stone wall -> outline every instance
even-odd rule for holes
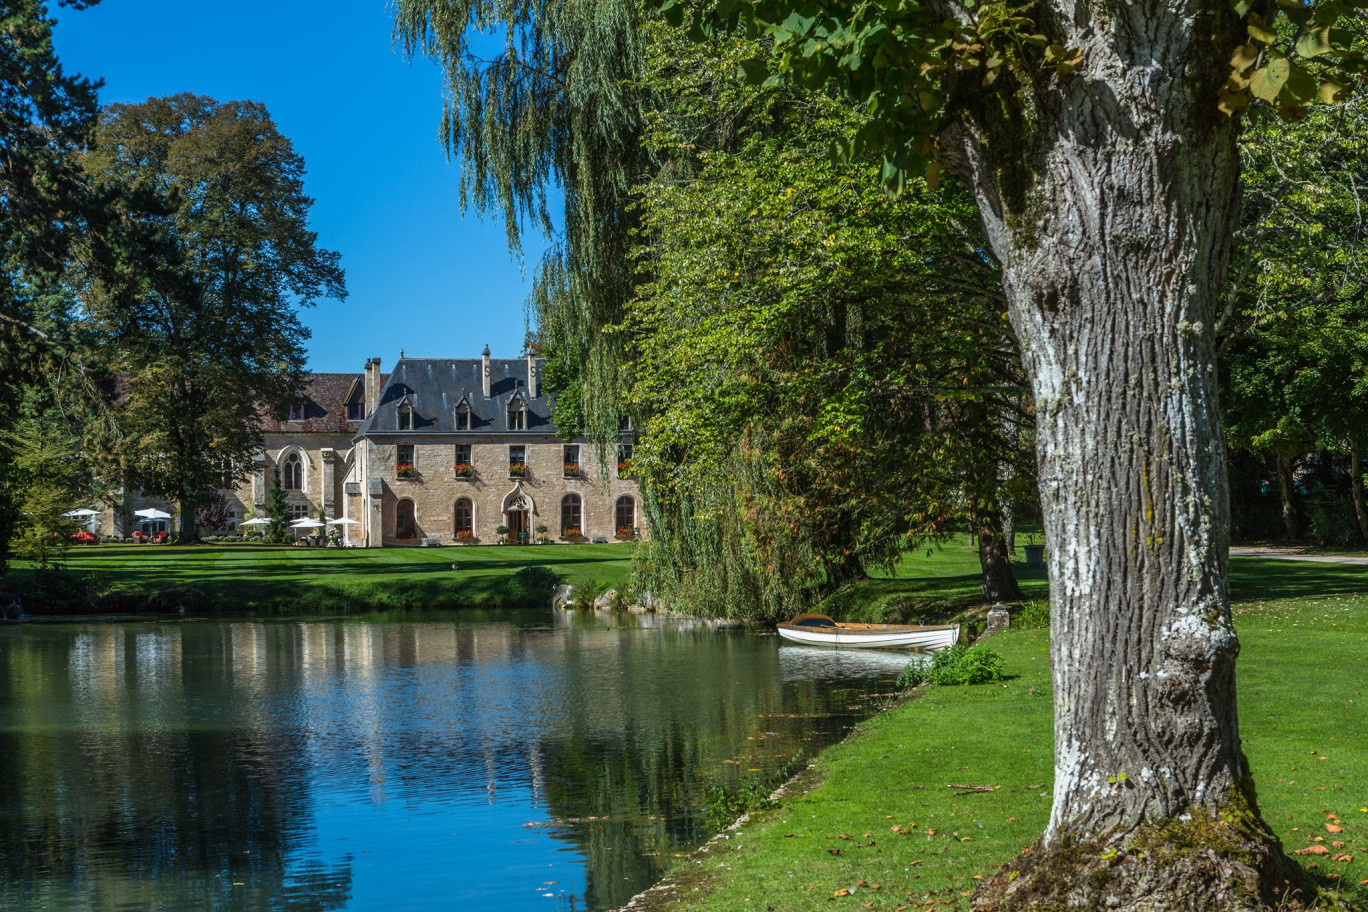
[[[625,495],[633,498],[637,528],[644,534],[638,485],[634,478],[617,479],[615,456],[610,479],[602,479],[591,446],[580,443],[581,474],[568,478],[563,474],[563,440],[552,435],[519,437],[513,445],[525,446],[527,473],[519,478],[509,474],[509,437],[501,436],[462,435],[462,443],[470,445],[474,476],[462,479],[454,474],[455,445],[450,437],[426,437],[414,434],[403,436],[402,443],[414,446],[414,477],[400,478],[395,468],[399,438],[366,439],[359,444],[358,471],[352,478],[363,482],[362,489],[378,483],[380,494],[367,495],[371,512],[368,545],[395,544],[400,503],[405,500],[413,502],[418,542],[433,540],[448,543],[455,541],[454,513],[458,499],[471,500],[475,537],[484,544],[497,541],[496,527],[509,524],[506,508],[522,494],[530,506],[529,531],[534,538],[536,526],[546,526],[551,540],[561,540],[561,507],[563,497],[571,492],[580,495],[582,532],[590,540],[613,540],[616,531],[615,514],[617,499]]]

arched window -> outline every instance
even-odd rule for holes
[[[630,496],[625,495],[617,498],[615,512],[615,525],[619,535],[633,532],[636,526],[635,507],[634,499]]]
[[[400,540],[412,539],[417,537],[417,532],[414,501],[406,499],[398,501],[396,513],[396,538]]]
[[[576,537],[583,534],[582,515],[582,501],[580,495],[573,493],[569,493],[564,496],[561,502],[561,537]]]
[[[292,452],[287,457],[284,464],[282,476],[283,487],[288,490],[303,490],[302,460],[297,452]]]
[[[456,538],[464,535],[473,535],[473,506],[471,500],[466,498],[461,498],[456,501],[454,509],[454,531]]]

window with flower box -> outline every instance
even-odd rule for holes
[[[461,498],[456,501],[454,509],[454,538],[458,541],[469,541],[474,539],[473,512],[473,505],[471,500],[467,498]]]
[[[396,477],[402,479],[412,479],[417,477],[415,446],[411,445],[397,445],[396,450]]]
[[[526,463],[526,446],[509,446],[509,477],[518,478],[526,477],[528,473],[528,469]]]
[[[570,493],[563,497],[561,503],[561,538],[571,540],[583,538],[582,511],[582,499],[578,494]]]
[[[565,477],[574,477],[579,476],[581,471],[580,460],[580,447],[577,445],[567,445],[563,447],[563,473]]]
[[[634,474],[632,461],[633,459],[633,446],[630,444],[620,444],[618,448],[617,469],[619,478],[626,478],[630,477]]]
[[[471,452],[471,445],[456,445],[454,449],[453,470],[453,478],[470,478],[474,476],[474,471]]]
[[[635,500],[630,496],[624,495],[618,498],[615,507],[615,517],[616,537],[620,540],[632,540],[636,534]]]

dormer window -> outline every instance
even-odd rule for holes
[[[364,402],[359,400],[347,403],[346,410],[348,421],[359,421],[364,419]]]
[[[398,430],[413,430],[413,411],[411,406],[406,403],[400,405],[398,412]]]
[[[306,400],[300,399],[290,405],[288,416],[288,421],[301,421],[305,420],[306,404]]]
[[[470,408],[464,401],[456,407],[455,416],[455,429],[458,431],[467,431],[471,430],[471,413]]]
[[[526,410],[525,405],[519,401],[511,404],[508,411],[508,430],[525,430],[527,426]]]

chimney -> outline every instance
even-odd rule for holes
[[[529,398],[536,398],[538,395],[539,379],[537,373],[537,369],[536,358],[533,352],[529,349],[526,356],[527,366],[527,394]]]
[[[365,414],[368,419],[378,407],[381,393],[380,384],[380,368],[381,358],[373,357],[366,362],[364,380]]]
[[[491,370],[490,349],[486,343],[482,353],[482,374],[483,394],[485,398],[491,397]]]

